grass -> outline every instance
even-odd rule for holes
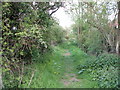
[[[35,70],[36,70],[36,71],[33,78],[30,86],[28,87],[28,84],[30,80],[31,75],[30,75],[32,71],[27,72],[27,76],[26,74],[24,78],[25,80],[27,82],[19,87],[27,88],[25,87],[31,88],[52,88],[56,87],[61,88],[62,86],[63,85],[59,82],[60,80],[60,75],[61,77],[63,73],[62,66],[63,68],[62,60],[63,56],[62,58],[61,53],[64,51],[62,50],[57,47],[56,48],[55,46],[54,51],[53,53],[49,53],[49,52],[43,56],[42,55],[42,59],[45,61],[49,61],[44,63],[39,62],[41,58],[36,58],[39,59],[34,61],[37,61],[32,64],[33,65],[26,66]]]
[[[36,70],[36,71],[32,80],[31,84],[28,87],[28,84],[30,81],[32,70],[28,70],[30,71],[25,73],[27,74],[24,77],[25,84],[23,84],[19,87],[28,88],[90,88],[97,87],[97,82],[93,81],[92,82],[92,77],[89,72],[85,72],[82,74],[78,74],[78,71],[80,71],[76,69],[79,64],[83,64],[87,58],[91,58],[88,55],[75,46],[73,46],[69,44],[61,44],[63,45],[53,47],[53,53],[48,53],[43,56],[42,57],[43,61],[44,60],[48,62],[44,63],[39,62],[41,58],[39,57],[37,57],[35,61],[38,61],[31,64],[33,65],[25,66],[31,68]],[[76,74],[78,79],[80,79],[80,82],[76,82],[71,84],[67,87],[61,82],[61,78],[70,79],[66,77],[64,77],[65,72],[66,73],[72,73]],[[69,52],[72,54],[69,56],[63,56],[64,53],[66,53]]]
[[[92,76],[93,77],[91,73],[86,71],[85,70],[82,74],[78,74],[79,70],[76,69],[78,65],[83,64],[87,61],[85,60],[88,60],[94,58],[92,59],[96,58],[94,56],[90,56],[88,55],[77,47],[69,44],[69,45],[66,44],[64,45],[65,44],[61,45],[62,47],[68,49],[71,54],[72,55],[67,58],[70,58],[66,60],[70,60],[65,62],[67,62],[72,61],[69,63],[72,63],[71,67],[72,66],[74,68],[73,71],[69,72],[71,73],[75,73],[76,74],[78,79],[80,79],[80,82],[73,83],[73,84],[68,87],[70,88],[98,88],[98,83],[97,82],[92,80]]]

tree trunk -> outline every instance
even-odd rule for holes
[[[2,81],[2,74],[0,74],[0,90],[3,88],[4,88]]]
[[[0,54],[0,90],[3,88],[2,77],[2,68],[1,70],[2,66],[1,68],[2,60],[2,55]],[[0,2],[0,20],[2,20],[2,10],[1,12],[2,8],[2,2]],[[0,46],[0,52],[2,51],[1,44]],[[1,26],[0,26],[1,29],[3,27]],[[0,32],[1,33],[2,33],[2,29]],[[2,25],[1,21],[0,24],[1,25]],[[0,35],[1,37],[2,35],[3,34]]]
[[[116,4],[118,4],[118,24],[117,37],[116,50],[116,52],[119,56],[120,54],[120,1]],[[118,83],[118,88],[120,88],[120,83]],[[118,82],[120,82],[120,78],[118,78]],[[120,72],[118,72],[118,76],[120,73]],[[118,71],[120,68],[120,66],[119,68]]]
[[[120,42],[118,41],[117,40],[116,47],[116,52],[119,56],[120,52],[119,50],[120,44]]]
[[[120,54],[120,0],[118,3],[118,24],[117,37],[116,48],[116,52],[119,56]]]
[[[80,15],[80,6],[81,2],[78,2],[78,11],[79,9],[78,14],[79,14],[78,23],[79,23],[77,27],[78,27],[78,33],[77,31],[78,37],[77,35],[78,39],[78,47],[80,47],[80,42],[79,44],[80,38],[80,34],[81,30],[80,21],[81,16]]]

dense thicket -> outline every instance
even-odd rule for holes
[[[18,82],[20,86],[20,82],[21,84],[20,78],[23,72],[22,70],[24,64],[28,64],[32,63],[33,59],[32,60],[33,55],[33,51],[34,53],[36,49],[37,50],[37,54],[45,54],[45,52],[50,51],[51,47],[51,45],[60,43],[62,42],[63,34],[64,33],[62,27],[59,26],[59,25],[52,16],[52,14],[56,12],[62,5],[62,3],[57,2],[53,3],[47,2],[9,2],[3,2],[2,5],[2,27],[3,25],[2,32],[2,46],[3,72],[6,76],[3,76],[9,81],[5,81],[4,84],[5,85],[8,87],[14,87],[18,86]],[[7,74],[11,74],[9,75],[7,77]],[[14,83],[15,81],[16,83],[16,84]]]

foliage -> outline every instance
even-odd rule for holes
[[[59,44],[63,42],[65,34],[63,33],[65,32],[63,28],[56,23],[54,23],[54,25],[47,29],[50,29],[48,30],[48,34],[47,34],[49,38],[50,36],[49,40],[51,41],[51,44]]]
[[[102,52],[103,52],[104,49],[102,41],[103,41],[103,38],[100,37],[102,36],[100,32],[96,30],[92,30],[90,31],[83,31],[79,38],[80,38],[78,42],[80,43],[80,45],[81,49],[90,54],[98,55],[99,54]]]
[[[99,87],[104,88],[113,88],[117,87],[118,83],[118,75],[117,68],[118,70],[117,64],[119,59],[117,55],[111,54],[110,53],[117,53],[117,48],[118,50],[119,46],[118,44],[118,49],[116,43],[120,41],[117,38],[117,29],[116,25],[114,25],[117,21],[116,22],[117,18],[116,15],[113,19],[113,21],[110,20],[108,16],[109,16],[111,12],[115,11],[114,14],[117,10],[117,3],[113,2],[115,3],[108,2],[110,3],[102,2],[78,2],[76,3],[70,3],[70,7],[68,7],[68,11],[71,15],[72,16],[75,23],[72,27],[73,31],[73,32],[76,36],[77,44],[80,48],[90,55],[95,55],[95,56],[88,58],[85,61],[85,63],[81,63],[81,61],[77,62],[79,63],[78,68],[80,74],[85,73],[83,72],[87,71],[93,74],[95,77],[94,79],[98,81]],[[80,57],[80,59],[78,58],[80,61],[81,59]],[[106,53],[107,51],[108,53]],[[98,57],[95,57],[96,56]]]
[[[81,62],[82,64],[87,57],[88,57],[83,51],[79,50],[80,49],[70,44],[63,43],[65,44],[62,44],[58,46],[54,46],[53,49],[55,51],[51,52],[53,53],[49,52],[45,54],[39,58],[35,58],[38,59],[39,59],[43,58],[45,62],[46,61],[47,61],[46,63],[42,63],[38,62],[36,64],[36,62],[31,65],[27,66],[27,67],[31,68],[35,68],[36,71],[33,78],[30,86],[28,87],[28,84],[30,80],[29,80],[31,76],[31,71],[26,72],[25,74],[26,74],[23,80],[23,81],[27,82],[20,85],[22,86],[19,87],[26,88],[24,87],[32,88],[61,88],[65,87],[61,82],[61,80],[66,72],[65,70],[65,66],[66,67],[70,66],[70,69],[72,66],[74,70],[71,70],[70,73],[78,74],[77,73],[77,71],[75,67],[76,67],[78,62],[80,61],[79,59],[81,56]],[[75,87],[82,88],[93,88],[97,87],[97,83],[98,82],[94,81],[91,82],[92,79],[89,73],[86,73],[82,76],[78,76],[79,79],[80,77],[81,82],[77,82],[73,84],[70,85],[69,88],[77,88]],[[66,57],[63,56],[63,55],[66,51],[67,48],[70,51],[71,55]],[[40,60],[35,60],[38,61]]]
[[[45,35],[50,33],[47,33],[49,29],[46,29],[50,26],[54,24],[51,24],[55,22],[49,14],[49,13],[45,11],[40,11],[44,8],[40,8],[47,5],[49,5],[49,3],[36,3],[36,7],[31,3],[25,3],[21,2],[23,3],[3,3],[3,10],[4,8],[3,17],[3,22],[4,20],[3,27],[3,51],[5,52],[2,54],[10,58],[14,57],[19,58],[28,57],[26,54],[26,53],[29,54],[29,57],[31,57],[31,50],[33,47],[37,47],[38,48],[43,52],[43,50],[49,47],[49,41],[47,41],[47,38],[51,38]],[[12,56],[6,54],[10,54],[8,53],[12,53]],[[42,4],[41,5],[41,6],[38,5]],[[16,8],[15,9],[15,10],[12,9]],[[40,9],[35,9],[38,8]],[[34,9],[31,9],[32,8]]]
[[[98,82],[99,87],[104,88],[117,88],[118,82],[118,61],[120,58],[115,55],[111,54],[103,53],[103,54],[98,56],[97,58],[92,58],[85,61],[87,62],[82,65],[79,65],[78,68],[80,70],[84,69],[93,74],[94,75],[93,80],[97,80]]]
[[[52,53],[50,52],[44,53],[46,54],[39,56],[41,57],[35,58],[37,57],[33,58],[38,60],[34,60],[38,62],[35,62],[31,65],[26,66],[27,69],[28,67],[34,69],[35,71],[35,73],[31,83],[30,86],[28,86],[30,80],[31,74],[31,70],[28,71],[28,70],[24,72],[25,76],[24,75],[23,81],[27,83],[24,83],[19,86],[23,88],[29,87],[28,88],[49,88],[62,87],[62,84],[59,82],[57,81],[60,81],[60,77],[62,76],[63,70],[63,62],[61,60],[64,58],[61,55],[62,50],[60,48],[56,47],[55,47],[53,52]],[[46,61],[46,63],[42,63],[38,61],[42,60]]]
[[[61,27],[59,25],[56,20],[51,15],[56,12],[63,4],[60,2],[25,2],[3,2],[2,5],[3,12],[2,13],[2,39],[1,37],[2,49],[0,55],[2,52],[2,57],[3,61],[0,60],[0,65],[2,62],[3,74],[3,81],[6,88],[24,87],[33,88],[39,87],[43,88],[58,87],[63,87],[58,81],[60,80],[60,76],[63,76],[64,66],[71,66],[73,68],[77,66],[78,76],[87,78],[89,80],[82,80],[88,82],[85,84],[91,84],[87,87],[93,86],[91,87],[97,87],[96,83],[90,79],[97,80],[100,88],[116,88],[118,84],[118,61],[120,58],[116,55],[109,53],[116,53],[117,49],[120,49],[118,44],[118,48],[116,44],[117,42],[119,45],[119,40],[117,34],[117,29],[112,26],[115,22],[109,20],[108,16],[112,12],[110,11],[116,9],[116,5],[114,8],[114,3],[98,2],[100,3],[94,2],[83,2],[73,3],[70,8],[70,12],[73,16],[73,19],[76,23],[72,26],[73,32],[68,35],[64,34],[68,34],[66,29],[66,31]],[[71,54],[69,57],[64,57],[65,62],[63,64],[63,58],[61,54],[66,51],[63,49],[68,49]],[[55,47],[55,45],[61,44],[64,40],[64,38],[69,41],[64,44],[60,45],[61,48]],[[81,76],[84,74],[88,74],[88,76]],[[83,50],[81,52],[80,48]],[[89,56],[94,55],[96,56]],[[78,45],[78,47],[75,46]],[[95,84],[95,86],[92,85]]]
[[[75,23],[72,27],[73,28],[73,32],[78,36],[76,38],[78,42],[78,47],[82,47],[83,48],[81,45],[82,41],[87,39],[86,37],[88,37],[92,38],[91,42],[93,39],[93,37],[96,41],[95,43],[92,44],[94,44],[96,43],[96,45],[94,45],[95,46],[91,48],[85,47],[86,49],[88,48],[88,50],[85,50],[87,53],[87,51],[91,53],[97,54],[101,53],[101,49],[108,52],[116,52],[116,46],[117,48],[116,44],[118,40],[117,39],[117,28],[114,28],[114,23],[115,25],[117,18],[116,20],[116,16],[112,22],[108,17],[110,14],[110,12],[116,11],[116,3],[114,3],[108,2],[110,3],[103,2],[97,3],[99,2],[77,2],[79,3],[70,4],[70,8],[69,6],[68,11],[71,15],[72,16]],[[93,29],[95,29],[97,33],[98,30],[98,36],[99,34],[98,38],[95,37]],[[100,46],[98,45],[101,45],[101,46],[98,51],[94,49]],[[85,38],[84,39],[84,34],[86,35]],[[99,38],[99,36],[101,37],[103,38]],[[83,40],[80,39],[83,38]],[[97,42],[97,39],[99,41]],[[83,32],[85,31],[86,33]],[[102,41],[102,45],[101,44]],[[86,44],[88,44],[87,42]]]
[[[53,4],[50,4],[50,2],[34,2],[36,3],[30,2],[3,2],[2,5],[3,9],[2,16],[3,17],[2,20],[3,21],[2,26],[3,26],[2,31],[2,45],[3,69],[4,72],[3,77],[5,77],[4,80],[5,87],[18,87],[21,83],[21,79],[23,71],[22,70],[24,65],[28,65],[34,62],[36,59],[34,60],[35,54],[36,51],[39,58],[43,56],[41,55],[47,52],[50,51],[51,47],[51,42],[52,40],[58,43],[58,42],[61,43],[62,41],[63,36],[64,36],[61,30],[61,28],[56,22],[53,18],[52,15],[54,13],[62,6],[62,3],[58,2],[54,2]],[[37,59],[40,62],[46,62],[45,59],[44,59],[40,58],[42,59]],[[10,78],[8,82],[7,79],[8,79],[7,77],[11,77],[11,80]],[[13,83],[16,82],[16,84]],[[51,28],[54,27],[56,28]],[[56,33],[57,31],[57,35]]]

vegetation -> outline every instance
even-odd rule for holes
[[[18,2],[12,3],[14,2],[6,3],[8,2],[3,2],[3,11],[2,16],[3,16],[2,20],[3,20],[2,43],[2,48],[3,54],[2,52],[3,60],[3,66],[4,64],[3,73],[4,71],[6,72],[5,77],[11,77],[11,83],[15,86],[11,85],[7,87],[15,87],[21,84],[21,80],[23,71],[22,69],[24,69],[23,66],[27,64],[27,65],[32,63],[34,60],[33,58],[37,51],[37,57],[49,51],[51,47],[51,42],[57,43],[61,43],[62,41],[62,29],[63,31],[62,27],[58,26],[58,23],[53,19],[51,15],[61,6],[62,6],[62,3],[54,3],[51,6],[49,2],[43,2],[34,3],[32,2],[28,3],[22,2]],[[49,13],[50,9],[53,12]],[[16,82],[17,85],[13,84]],[[11,76],[8,75],[10,74]]]
[[[0,73],[0,88],[119,88],[119,77],[118,73],[120,56],[120,36],[119,38],[120,30],[120,17],[119,19],[120,13],[120,2],[116,3],[117,2],[79,2],[73,3],[51,2],[2,2],[2,35],[1,39],[2,47],[0,52],[2,55],[2,59],[0,59],[0,66],[2,69],[2,76]],[[65,7],[67,12],[72,18],[75,23],[68,29],[66,29],[59,25],[59,23],[54,16],[54,15],[60,7]],[[109,17],[113,12],[116,16],[111,21]]]

